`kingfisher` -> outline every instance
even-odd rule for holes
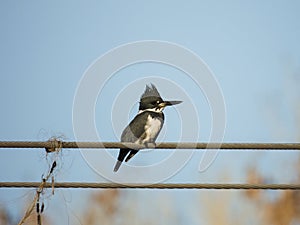
[[[139,109],[138,113],[125,129],[123,131],[121,137],[121,142],[129,142],[141,145],[148,146],[149,143],[155,144],[156,139],[160,132],[164,122],[164,116],[163,111],[166,106],[170,106],[178,104],[183,101],[164,101],[161,97],[156,87],[152,84],[146,86],[146,88],[140,99],[139,105]],[[133,149],[121,148],[114,168],[114,172],[117,172],[121,165],[123,161],[128,162],[140,149]]]

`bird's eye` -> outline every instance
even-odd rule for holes
[[[152,105],[157,105],[161,102],[158,100],[156,101],[151,102]]]

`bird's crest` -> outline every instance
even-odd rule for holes
[[[161,98],[161,97],[158,91],[155,86],[151,83],[150,87],[149,85],[146,85],[146,89],[145,90],[141,97],[141,99],[143,99],[149,97],[157,97]]]

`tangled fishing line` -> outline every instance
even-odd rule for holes
[[[44,211],[45,206],[43,201],[41,201],[41,196],[45,194],[44,189],[46,185],[46,183],[50,182],[50,178],[51,180],[51,186],[52,190],[51,192],[53,196],[54,194],[55,186],[55,182],[54,171],[57,166],[57,157],[60,152],[61,152],[62,146],[62,142],[60,139],[56,138],[50,138],[49,140],[52,144],[51,148],[46,148],[46,159],[49,153],[50,155],[51,153],[51,162],[48,169],[46,176],[42,175],[42,180],[36,191],[35,197],[28,207],[24,215],[18,224],[19,225],[21,225],[25,223],[25,222],[30,216],[35,208],[36,208],[37,220],[37,225],[42,225],[42,222],[41,215]]]

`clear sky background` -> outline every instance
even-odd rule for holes
[[[129,42],[144,40],[159,40],[172,42],[184,46],[199,55],[214,73],[223,91],[227,112],[227,123],[224,142],[297,142],[296,123],[292,113],[295,96],[299,96],[300,24],[300,3],[296,1],[191,1],[179,3],[172,1],[153,1],[149,2],[135,1],[118,2],[100,1],[0,1],[0,99],[1,103],[0,124],[0,140],[46,140],[52,136],[63,135],[65,140],[74,140],[72,121],[72,105],[77,86],[88,66],[97,58],[113,48]],[[244,182],[247,169],[252,166],[259,168],[260,172],[278,182],[289,182],[293,180],[293,170],[292,166],[296,153],[268,152],[256,153],[248,152],[221,152],[212,166],[204,174],[197,171],[199,161],[202,153],[194,154],[192,160],[175,176],[167,182]],[[108,107],[96,107],[97,116],[96,122],[102,123],[106,122],[104,127],[98,126],[100,134],[105,127],[103,138],[107,141],[118,141],[121,130],[113,131],[110,110],[114,96],[125,86],[142,76],[160,76],[180,83],[181,87],[194,99],[200,94],[190,86],[190,81],[177,71],[160,65],[133,65],[117,73],[101,95],[101,104]],[[1,150],[0,165],[0,181],[40,181],[41,174],[47,169],[43,153],[36,150]],[[65,151],[57,178],[60,181],[104,181],[86,163],[78,151]],[[22,197],[24,193],[30,196],[29,190],[15,190],[1,189],[0,194],[0,202],[9,208],[11,215],[15,216],[22,211],[26,197]],[[208,106],[202,95],[196,105],[203,130],[200,136],[200,141],[207,141],[209,136],[210,116]],[[67,194],[69,207],[79,215],[82,208],[77,202],[84,202],[84,198],[78,199],[78,191],[60,191]],[[169,192],[170,196],[178,206],[177,212],[185,212],[179,205],[186,198],[192,198],[192,194]],[[160,193],[137,191],[138,197],[132,197],[138,202],[142,202]],[[165,113],[167,118],[167,127],[176,118],[174,109],[167,109]],[[176,134],[167,128],[164,141],[176,141]],[[177,98],[172,96],[154,80],[163,96],[167,98]],[[181,215],[180,219],[192,225],[196,222]],[[138,156],[132,162],[140,164],[145,160]],[[88,191],[82,190],[80,196],[88,196]],[[131,119],[137,109],[136,105],[129,116]],[[144,90],[144,85],[140,86],[139,94]],[[139,96],[129,102],[138,101]],[[54,206],[49,203],[49,209]]]

